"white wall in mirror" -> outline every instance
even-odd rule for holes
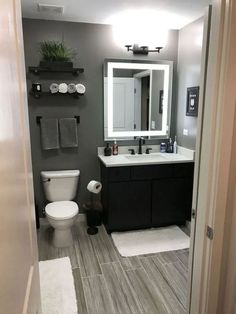
[[[149,62],[139,61],[121,60],[119,61],[106,61],[104,71],[104,136],[105,140],[118,139],[129,139],[137,136],[160,137],[164,138],[169,135],[172,92],[173,61],[163,61]]]

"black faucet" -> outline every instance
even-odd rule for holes
[[[145,144],[145,139],[142,137],[140,137],[138,138],[139,142],[138,154],[142,154],[142,144]]]

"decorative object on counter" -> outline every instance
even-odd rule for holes
[[[76,92],[76,85],[74,83],[70,83],[69,85],[68,83],[68,93],[71,94]]]
[[[173,147],[173,153],[177,154],[178,151],[177,138],[175,135],[175,139]]]
[[[109,144],[110,143],[106,143],[106,147],[104,149],[104,156],[111,156],[112,154],[112,149]]]
[[[64,42],[54,41],[45,41],[40,43],[40,52],[42,59],[40,63],[40,67],[45,67],[53,69],[71,68],[73,67],[73,63],[71,61],[75,55],[75,52],[71,49],[66,46]]]
[[[118,141],[114,140],[114,143],[112,147],[112,151],[113,155],[118,155],[118,147],[117,142]]]
[[[161,153],[165,153],[167,148],[166,142],[165,144],[163,141],[160,145],[160,151]]]
[[[66,83],[60,83],[59,86],[59,93],[67,93],[68,89],[68,87]]]
[[[59,149],[59,136],[58,123],[58,119],[54,118],[42,118],[38,121],[40,121],[41,139],[42,149],[44,150]]]
[[[186,112],[186,116],[192,116],[197,117],[198,113],[198,109],[199,95],[199,86],[195,86],[197,87],[191,87],[187,88],[187,95]]]
[[[78,84],[76,84],[76,88],[77,92],[81,95],[85,94],[86,89],[84,85],[80,83]]]
[[[52,94],[58,93],[59,91],[59,85],[56,83],[52,83],[50,86],[50,90]]]
[[[64,148],[74,148],[78,147],[78,139],[77,128],[76,119],[74,118],[62,118],[60,119],[59,120],[60,140],[61,147]]]
[[[173,153],[173,145],[172,140],[170,137],[169,140],[167,144],[167,147],[166,152],[169,153]]]
[[[93,180],[88,183],[87,188],[87,189],[90,193],[90,200],[89,202],[84,204],[83,207],[86,211],[87,223],[88,226],[87,233],[91,235],[97,234],[98,230],[97,226],[101,225],[102,221],[101,217],[102,207],[101,203],[99,200],[95,201],[95,195],[100,193],[102,188],[102,184],[98,181]]]

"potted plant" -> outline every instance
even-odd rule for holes
[[[72,60],[74,56],[74,52],[69,48],[66,46],[64,42],[54,41],[45,41],[40,43],[40,53],[42,58],[40,62],[40,67],[45,67],[51,69],[57,69],[68,68],[68,67],[72,68],[73,66]]]

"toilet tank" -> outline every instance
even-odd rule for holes
[[[60,171],[42,171],[41,174],[45,195],[47,200],[51,202],[55,201],[59,201],[72,200],[75,198],[77,190],[79,176],[81,171],[77,170],[62,170]]]

